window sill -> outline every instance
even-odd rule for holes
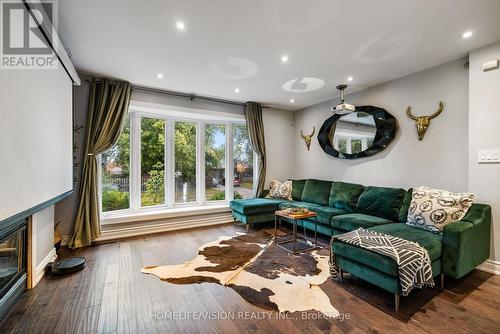
[[[225,203],[223,204],[217,204],[172,208],[152,210],[147,210],[136,212],[131,212],[131,211],[109,214],[105,217],[101,217],[101,224],[103,225],[135,222],[178,217],[186,217],[206,214],[230,212],[229,203]]]

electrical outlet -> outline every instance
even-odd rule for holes
[[[500,63],[499,59],[494,59],[496,60],[489,61],[482,64],[481,67],[484,72],[494,70],[499,68]]]
[[[478,153],[478,163],[500,163],[500,150],[498,149],[490,149],[488,150],[479,150]]]

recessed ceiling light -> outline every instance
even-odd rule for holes
[[[287,63],[288,61],[288,56],[287,55],[283,55],[281,58],[281,62],[283,63]]]
[[[290,99],[290,102],[293,103],[296,101],[294,99]]]
[[[159,73],[158,72],[157,77],[158,79],[162,79],[163,78],[163,74]]]
[[[353,79],[352,75],[351,77],[350,75],[347,79],[348,82],[351,82]]]
[[[240,91],[240,89],[239,88],[235,88],[234,91],[235,93],[239,93]]]
[[[471,37],[473,34],[473,32],[471,31],[467,31],[462,34],[462,38],[466,39]]]
[[[185,30],[186,26],[185,28],[185,23],[181,21],[176,21],[175,24],[176,28],[181,31],[184,30]]]

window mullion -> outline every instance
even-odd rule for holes
[[[258,181],[259,169],[260,163],[260,159],[256,152],[254,151],[252,151],[253,155],[253,173],[252,177],[253,181],[253,197],[256,197],[257,194],[256,193]]]
[[[141,136],[140,126],[141,118],[139,114],[134,112],[130,114],[130,152],[129,156],[130,162],[130,182],[129,186],[130,196],[130,208],[133,210],[138,210],[141,206],[141,141],[140,134]]]
[[[200,204],[204,203],[205,185],[205,153],[204,155],[205,149],[204,145],[205,141],[205,124],[199,120],[196,124],[196,203]]]
[[[169,165],[168,167],[169,151],[168,146],[170,141],[168,137],[168,128],[169,124],[168,120],[164,119],[163,119],[165,123],[164,124],[164,162],[163,160],[164,166],[164,184],[163,182],[164,187],[163,192],[164,190],[164,199],[165,197],[164,204],[165,206],[169,206],[168,181],[168,177]]]
[[[169,207],[173,207],[175,200],[175,180],[174,171],[175,167],[174,163],[175,155],[175,144],[174,121],[171,119],[166,119],[166,128],[165,126],[166,134],[165,140],[166,150],[165,158],[166,176],[165,183],[166,199],[165,204]]]

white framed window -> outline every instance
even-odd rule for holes
[[[219,205],[227,205],[229,201],[235,198],[252,198],[254,189],[257,163],[256,156],[251,147],[244,116],[239,114],[229,114],[141,103],[131,104],[127,120],[117,144],[112,148],[99,156],[99,182],[101,215],[103,219],[130,215],[144,212],[163,211],[171,209]]]
[[[335,136],[334,143],[334,148],[338,150],[339,152],[349,154],[355,154],[361,152],[365,150],[369,147],[373,145],[373,137],[363,136]]]

